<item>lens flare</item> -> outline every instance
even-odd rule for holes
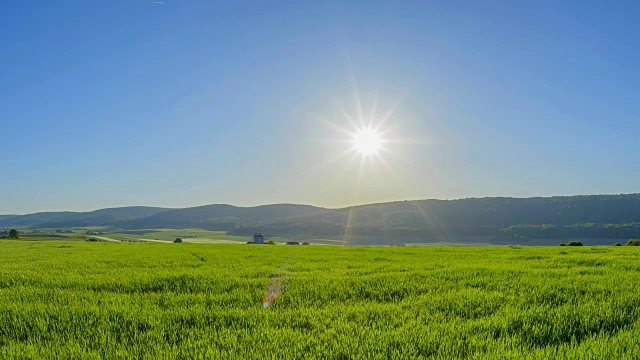
[[[271,307],[283,292],[286,287],[286,281],[285,277],[279,274],[272,274],[270,277],[270,281],[267,287],[266,292],[262,299],[262,304],[264,308]]]

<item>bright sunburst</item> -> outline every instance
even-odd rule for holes
[[[362,127],[355,132],[352,136],[351,141],[353,150],[354,150],[363,157],[367,157],[378,154],[384,142],[383,136],[379,131],[372,127]]]

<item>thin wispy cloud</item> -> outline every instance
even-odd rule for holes
[[[152,4],[159,4],[164,5],[165,3],[166,2],[158,1],[153,1]]]

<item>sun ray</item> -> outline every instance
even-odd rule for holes
[[[374,94],[371,112],[370,111],[369,118],[369,122],[373,124],[373,120],[377,118],[377,111],[379,94],[379,90],[376,90]]]
[[[351,125],[353,128],[357,128],[359,125],[358,120],[357,122],[354,118],[338,100],[334,98],[334,103],[338,110],[346,120],[348,120]]]
[[[357,119],[359,122],[359,126],[362,127],[366,125],[364,117],[364,112],[362,103],[359,88],[355,76],[355,72],[353,67],[353,63],[348,45],[345,42],[346,48],[346,52],[348,64],[350,74],[351,86],[352,95],[355,101],[356,110],[357,114]]]
[[[398,108],[402,103],[403,102],[406,95],[407,94],[400,96],[392,105],[379,119],[379,126],[383,126],[393,115]]]
[[[331,165],[346,159],[353,162],[354,160],[352,156],[352,149],[346,149],[337,155],[326,159],[326,160],[320,162],[310,166],[303,170],[303,174],[311,172],[316,169]]]
[[[347,243],[349,243],[351,239],[351,225],[353,218],[353,206],[352,206],[348,208],[347,212],[347,216],[343,231],[342,232],[342,240]]]
[[[317,117],[317,120],[323,125],[333,130],[341,133],[345,135],[349,136],[353,133],[348,130],[348,129],[333,122],[329,120],[323,118]]]
[[[409,201],[415,207],[417,211],[425,220],[429,225],[436,233],[435,235],[439,237],[441,241],[448,241],[449,238],[446,231],[431,218],[426,210],[416,201]],[[384,158],[380,155],[376,155],[378,159],[383,165],[392,178],[394,179],[398,186],[404,189],[408,188],[406,184],[395,173],[395,172]]]
[[[356,191],[358,187],[359,187],[363,174],[365,159],[366,161],[365,157],[361,157],[359,166],[358,173],[356,180]],[[354,191],[354,197],[357,195]]]

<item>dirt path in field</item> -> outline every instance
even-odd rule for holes
[[[113,239],[105,237],[97,236],[92,236],[89,238],[93,238],[110,242],[122,242],[119,240]]]
[[[167,240],[161,240],[142,238],[131,238],[123,241],[126,242],[130,241],[135,242],[148,242],[167,243],[171,243],[171,241]],[[92,236],[89,238],[93,238],[110,242],[124,242],[121,240],[99,236]]]
[[[168,243],[172,243],[172,241],[166,240],[160,240],[152,239],[140,238],[137,240],[148,242]]]

